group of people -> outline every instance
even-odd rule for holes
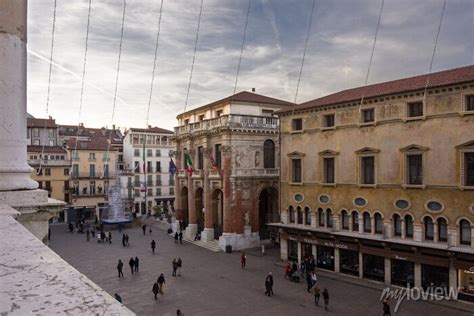
[[[164,295],[163,288],[164,288],[165,280],[163,273],[161,273],[156,282],[153,284],[152,291],[154,295],[155,301],[157,298],[157,296],[160,292],[160,294]]]
[[[143,235],[145,236],[146,234],[146,230],[147,226],[148,225],[144,224],[142,226]],[[149,228],[149,234],[152,235],[152,230],[153,229]]]
[[[122,239],[122,243],[123,247],[129,246],[129,238],[128,234],[124,233],[123,232]]]
[[[138,273],[139,271],[139,258],[136,256],[135,258],[131,257],[129,261],[129,265],[131,270],[131,274]],[[118,262],[117,267],[118,273],[118,277],[122,277],[124,276],[123,271],[123,267],[124,265],[121,259],[119,259]]]
[[[178,243],[178,239],[180,244],[181,243],[182,245],[183,238],[183,234],[181,230],[179,233],[176,231],[174,237],[175,243]]]

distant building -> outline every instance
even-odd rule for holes
[[[169,173],[170,154],[174,148],[174,143],[172,140],[173,132],[162,128],[149,126],[147,129],[133,128],[129,129],[125,134],[123,144],[123,154],[125,165],[124,169],[128,174],[127,186],[129,197],[133,193],[133,198],[134,212],[139,216],[146,213],[153,214],[157,206],[166,212],[174,209],[174,202],[175,198],[174,187],[174,179]]]
[[[175,129],[177,177],[176,186],[176,208],[178,220],[184,221],[186,237],[192,239],[199,231],[202,241],[212,244],[217,244],[223,251],[229,245],[235,250],[259,245],[260,240],[270,240],[270,232],[266,224],[279,221],[278,207],[279,185],[279,119],[274,113],[291,105],[292,103],[248,92],[241,92],[236,94],[178,115],[178,125]]]
[[[281,133],[281,197],[282,223],[270,224],[280,230],[281,259],[300,261],[309,256],[315,256],[318,268],[398,286],[461,288],[459,299],[474,300],[474,66],[460,68],[346,90],[317,99],[280,111]]]

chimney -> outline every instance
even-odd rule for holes
[[[49,120],[52,120],[52,116],[49,116]]]
[[[115,124],[112,125],[113,128],[111,129],[115,130]]]
[[[256,89],[254,88],[252,88],[252,92],[255,93]]]
[[[103,136],[106,136],[105,128],[103,127],[102,126],[101,131]]]
[[[148,128],[151,129],[153,127],[150,125],[148,125]]]
[[[79,123],[79,127],[84,127],[84,124],[83,123]]]

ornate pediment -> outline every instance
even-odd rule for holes
[[[287,154],[288,157],[301,157],[305,156],[305,153],[303,153],[296,151],[294,151]]]
[[[474,149],[474,140],[470,141],[464,143],[457,146],[456,147],[456,148],[461,149]]]
[[[339,152],[332,150],[329,149],[319,152],[319,155],[322,156],[335,156],[339,154]]]
[[[373,154],[381,152],[379,151],[381,150],[369,147],[364,147],[356,151],[357,154]]]
[[[409,145],[400,149],[401,152],[416,152],[425,151],[430,150],[428,149],[430,148],[426,147],[420,145],[412,144],[410,145]]]

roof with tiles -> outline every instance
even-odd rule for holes
[[[429,74],[420,75],[371,85],[344,90],[333,94],[316,99],[297,105],[293,107],[278,111],[279,114],[287,113],[293,111],[303,110],[325,106],[361,100],[363,95],[365,99],[376,97],[425,89],[426,84],[428,83],[427,88],[433,88],[456,84],[466,83],[474,81],[474,65],[470,65],[464,67],[456,68]]]
[[[150,127],[146,129],[134,128],[130,128],[130,132],[150,133],[169,134],[174,134],[174,132],[172,131],[157,127],[153,127],[149,126]]]
[[[193,109],[177,116],[179,118],[187,113],[192,112],[217,105],[227,103],[232,101],[241,102],[245,102],[261,104],[267,104],[285,106],[292,106],[295,104],[290,102],[279,99],[269,97],[250,92],[246,91],[243,91],[238,93],[216,101]]]
[[[27,148],[27,152],[31,153],[35,152],[36,153],[43,153],[41,152],[47,153],[51,153],[66,154],[67,152],[65,149],[60,146],[43,146],[45,147],[38,145],[28,145]]]
[[[55,121],[56,120],[51,118],[47,119],[42,119],[32,118],[28,118],[27,121],[27,127],[30,128],[54,128],[58,127],[58,126]]]

